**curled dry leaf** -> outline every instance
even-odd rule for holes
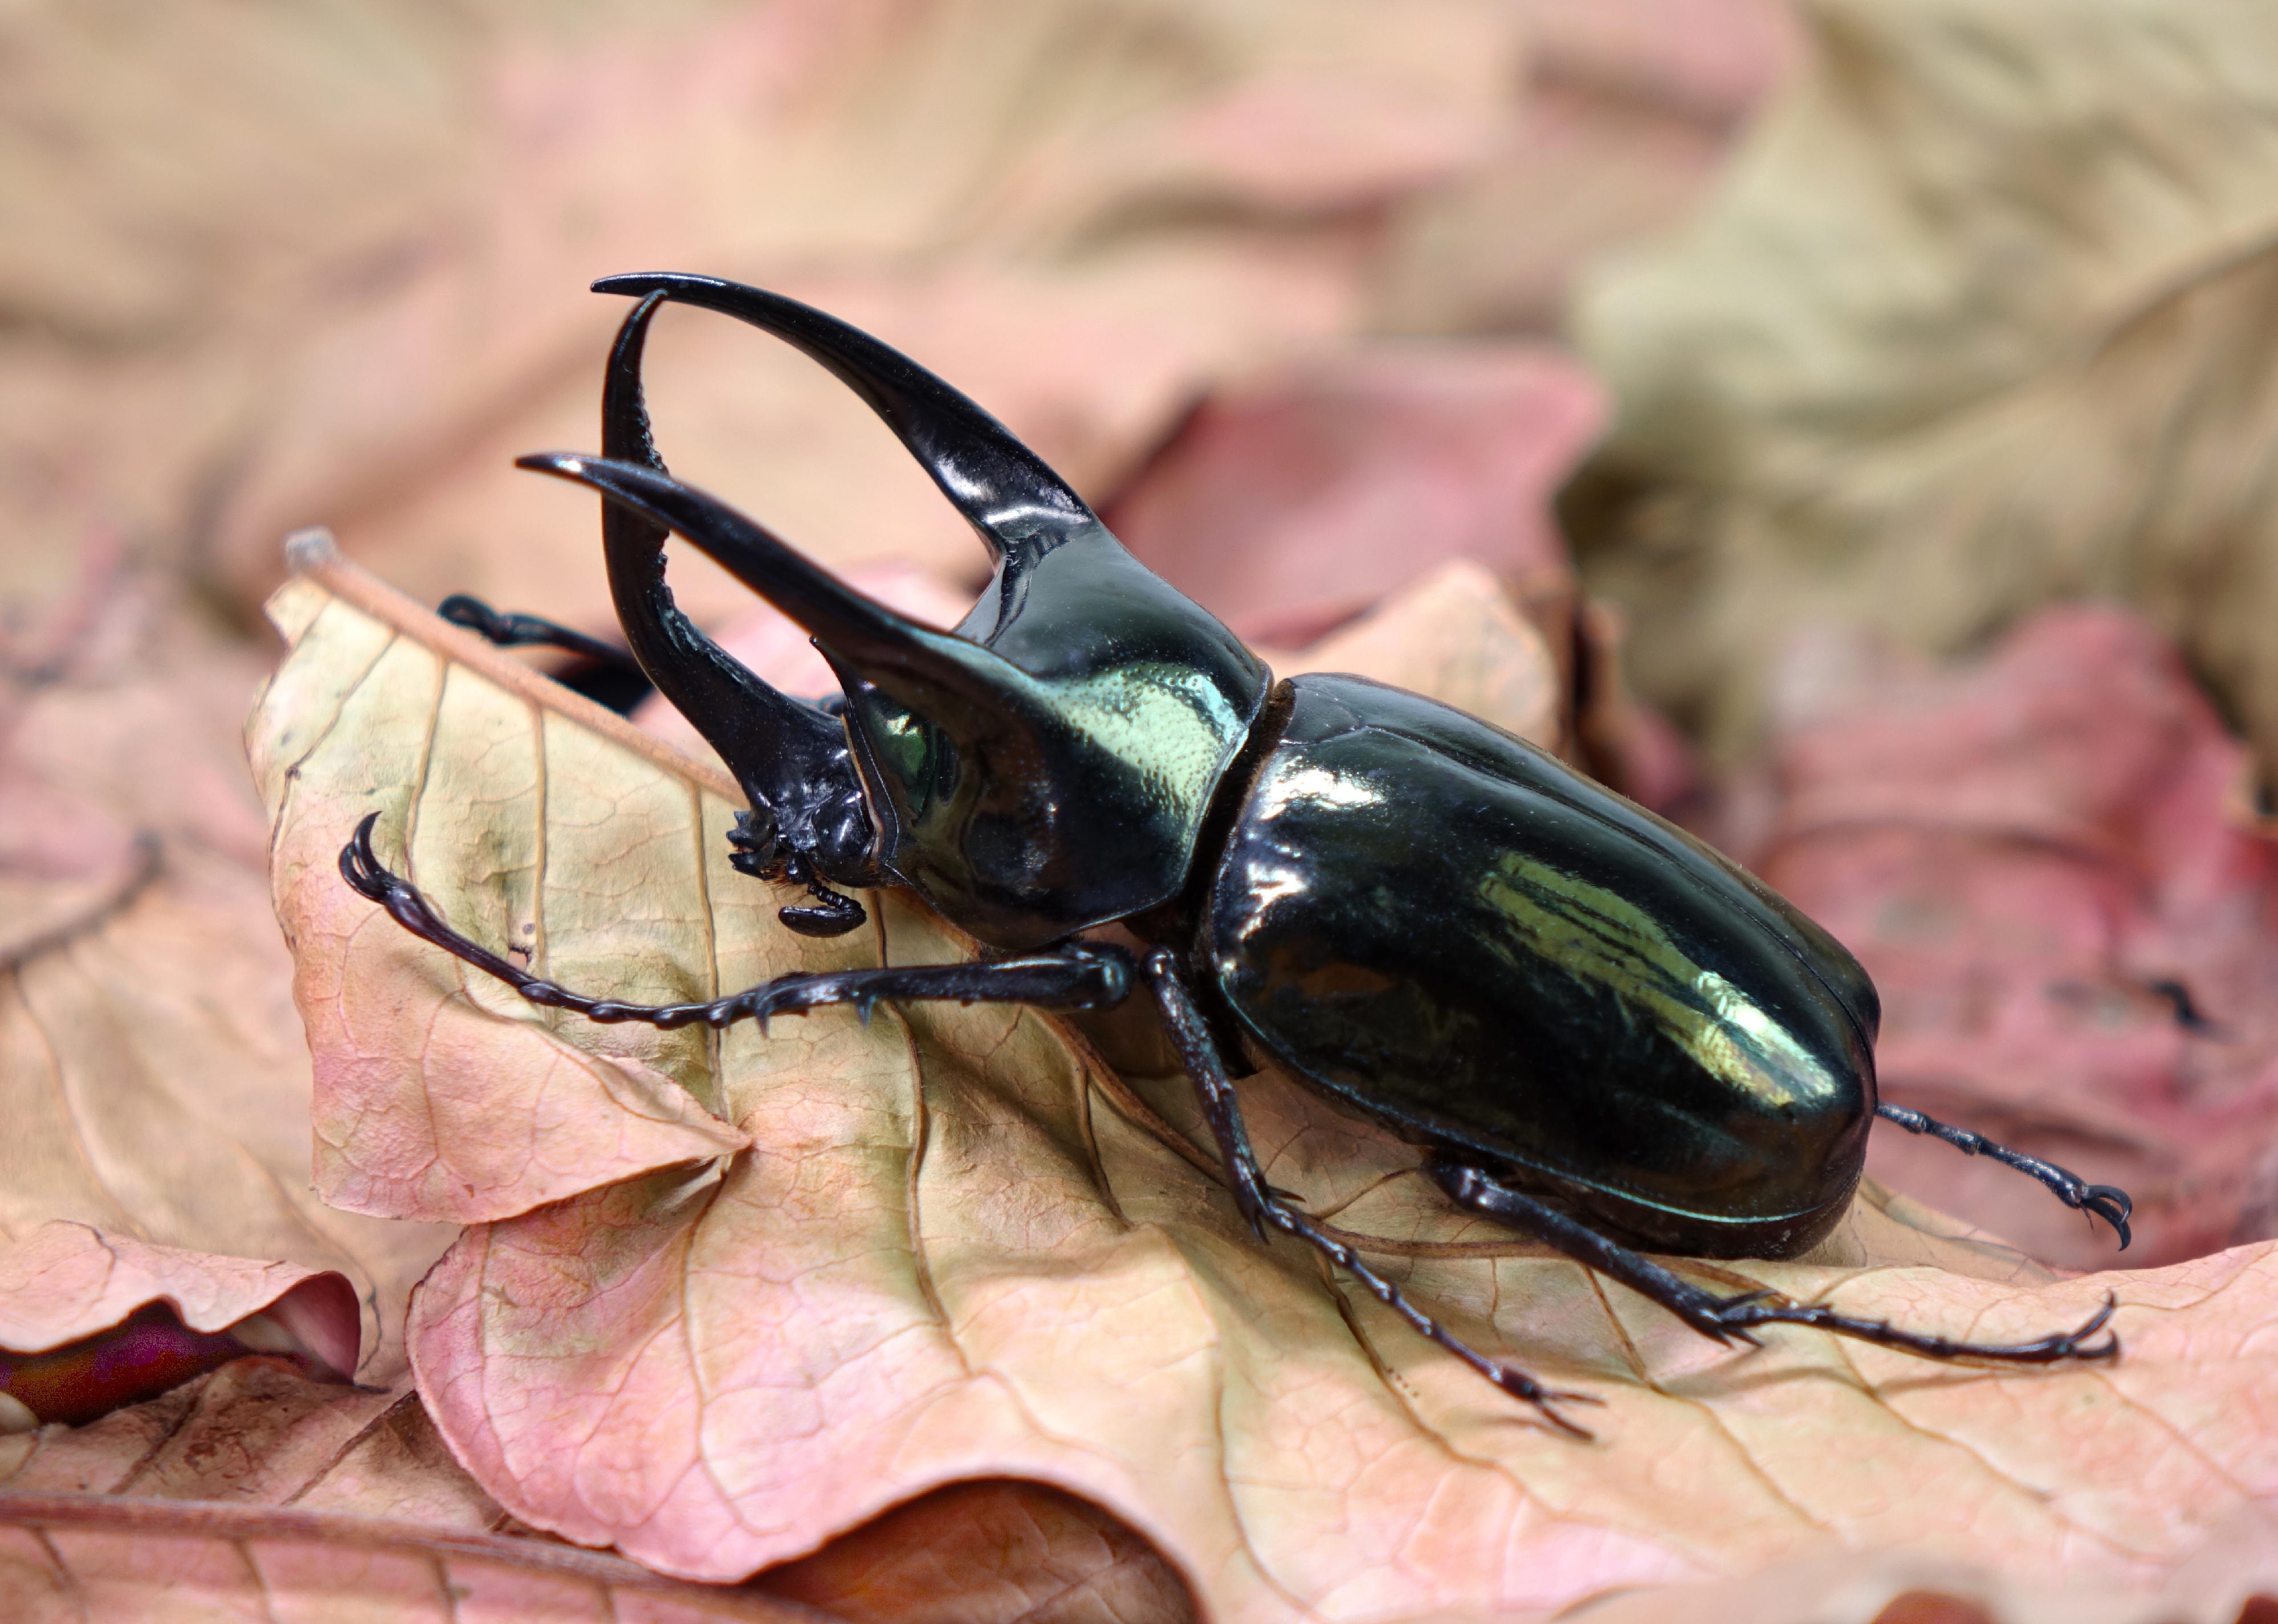
[[[1384,1617],[1557,1607],[1612,1589],[1747,1572],[1816,1551],[1897,1545],[2120,1589],[2150,1587],[2242,1509],[2278,1494],[2271,1341],[2278,1258],[2260,1245],[2143,1275],[2061,1281],[1984,1236],[1871,1193],[1809,1260],[1688,1269],[1945,1331],[2016,1338],[2072,1324],[2116,1289],[2125,1363],[2048,1370],[1953,1369],[1796,1332],[1745,1353],[1717,1349],[1623,1291],[1447,1209],[1403,1146],[1266,1073],[1242,1086],[1266,1171],[1366,1244],[1464,1335],[1604,1399],[1594,1445],[1552,1434],[1300,1252],[1257,1242],[1179,1122],[1193,1113],[1175,1077],[1120,1076],[1061,1024],[1018,1007],[881,1007],[866,1027],[845,1010],[719,1034],[597,1029],[518,1003],[369,910],[357,920],[325,876],[359,819],[379,812],[379,848],[476,934],[524,945],[545,972],[640,998],[699,996],[792,968],[957,958],[970,944],[894,893],[875,894],[871,933],[815,943],[775,925],[776,888],[725,879],[726,785],[344,568],[307,550],[277,614],[294,646],[253,723],[256,765],[275,816],[279,909],[296,948],[337,1169],[397,1157],[408,1102],[440,1086],[476,1097],[466,1067],[516,1079],[536,1044],[585,1080],[637,1057],[695,1102],[668,1122],[649,1094],[581,1084],[606,1143],[648,1147],[594,1163],[587,1188],[469,1229],[416,1294],[409,1336],[421,1393],[453,1452],[516,1517],[676,1574],[729,1580],[807,1552],[883,1510],[947,1483],[984,1476],[1040,1480],[1106,1507],[1156,1545],[1214,1617]],[[514,1173],[529,1137],[493,1120],[461,1166]],[[458,1206],[449,1181],[350,1178],[334,1187]],[[405,1048],[398,1026],[451,1032],[447,1051]]]
[[[1194,1624],[1192,1600],[1179,1577],[1147,1542],[1092,1505],[1034,1483],[996,1482],[951,1484],[842,1536],[813,1556],[768,1571],[753,1582],[768,1593],[809,1604],[852,1624]]]
[[[1617,397],[1617,429],[1562,504],[1592,583],[1640,614],[1636,667],[1642,689],[1733,752],[1754,740],[1781,634],[1828,620],[1870,624],[1923,649],[1954,651],[2039,604],[2093,591],[2128,596],[2147,608],[2244,719],[2267,768],[2278,761],[2278,574],[2266,474],[2277,440],[2278,16],[2212,0],[1818,0],[1801,8],[1810,62],[1763,115],[1708,210],[1667,244],[1609,265],[1578,300],[1578,336]]]
[[[193,1253],[98,1232],[81,1224],[55,1222],[0,1252],[0,1430],[19,1430],[38,1422],[88,1421],[253,1351],[289,1357],[316,1375],[341,1380],[358,1366],[358,1308],[354,1290],[341,1275],[279,1263]]]

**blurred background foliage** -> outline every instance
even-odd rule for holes
[[[1579,262],[1672,219],[1705,186],[1736,124],[1789,59],[1792,28],[1770,0],[839,0],[820,4],[238,5],[196,0],[164,8],[57,2],[14,6],[0,27],[0,521],[15,538],[0,583],[54,587],[93,527],[115,528],[241,621],[278,575],[277,538],[294,523],[330,522],[350,551],[424,596],[470,589],[597,625],[606,617],[581,501],[512,474],[511,452],[591,442],[596,359],[616,310],[583,290],[592,275],[644,266],[700,267],[822,299],[954,377],[1105,500],[1214,385],[1370,337],[1551,334]],[[654,350],[661,430],[677,467],[744,501],[827,557],[901,553],[973,577],[980,560],[921,479],[829,381],[761,341],[668,319]],[[715,581],[686,589],[712,614],[730,605]]]

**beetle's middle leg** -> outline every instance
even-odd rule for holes
[[[1877,1116],[1914,1134],[1937,1138],[1970,1155],[1981,1155],[2029,1175],[2051,1190],[2066,1206],[2102,1218],[2116,1231],[2120,1250],[2127,1249],[2131,1239],[2128,1220],[2132,1212],[2132,1201],[2126,1192],[2112,1186],[2091,1185],[2066,1169],[1998,1143],[1971,1131],[1938,1121],[1920,1112],[1884,1102],[1877,1106]]]
[[[1144,960],[1143,970],[1187,1073],[1194,1084],[1220,1154],[1237,1208],[1262,1240],[1272,1229],[1302,1240],[1319,1251],[1425,1337],[1453,1353],[1504,1391],[1529,1404],[1556,1427],[1586,1441],[1594,1436],[1558,1412],[1557,1403],[1601,1403],[1593,1395],[1550,1389],[1524,1372],[1475,1351],[1407,1299],[1398,1287],[1369,1267],[1355,1251],[1294,1208],[1268,1182],[1255,1155],[1227,1067],[1171,952],[1157,948]]]
[[[1804,1325],[1936,1359],[1973,1359],[2029,1364],[2116,1358],[2120,1349],[2116,1337],[2103,1330],[2116,1305],[2108,1292],[2103,1308],[2075,1330],[2019,1344],[1974,1343],[1902,1330],[1889,1323],[1842,1315],[1823,1306],[1780,1300],[1770,1291],[1721,1296],[1687,1281],[1636,1252],[1607,1239],[1571,1216],[1442,1152],[1427,1162],[1426,1170],[1457,1203],[1544,1242],[1596,1272],[1616,1279],[1666,1308],[1693,1329],[1715,1339],[1752,1342],[1751,1328],[1777,1323]]]

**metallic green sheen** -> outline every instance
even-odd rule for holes
[[[1203,825],[1220,783],[1264,705],[1272,681],[1265,667],[1218,621],[1143,567],[1097,520],[1028,554],[1017,574],[1000,564],[997,584],[952,637],[931,639],[922,659],[841,661],[849,738],[880,836],[880,864],[955,923],[997,948],[1019,951],[1172,901],[1186,888]]]
[[[1876,1100],[1871,1048],[1879,1013],[1871,984],[1851,955],[1781,898],[1708,848],[1520,739],[1435,702],[1352,676],[1295,678],[1287,727],[1262,760],[1210,887],[1201,953],[1215,986],[1265,1057],[1399,1132],[1460,1148],[1647,1247],[1708,1256],[1793,1255],[1826,1231],[1845,1208],[1858,1178]]]

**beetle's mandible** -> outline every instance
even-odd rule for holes
[[[1158,1007],[1200,1097],[1236,1207],[1262,1239],[1276,1231],[1317,1247],[1424,1335],[1564,1430],[1586,1437],[1557,1407],[1579,1400],[1465,1345],[1266,1180],[1250,1147],[1234,1079],[1260,1059],[1424,1147],[1426,1168],[1449,1197],[1638,1290],[1710,1338],[1747,1342],[1766,1323],[1801,1323],[1930,1356],[2036,1363],[2114,1356],[2110,1301],[2082,1327],[2018,1345],[1961,1342],[1765,1295],[1709,1292],[1642,1254],[1789,1258],[1823,1237],[1851,1201],[1876,1117],[2014,1166],[2128,1238],[2125,1193],[1877,1099],[1877,993],[1854,958],[1799,911],[1708,847],[1513,736],[1432,700],[1349,675],[1276,680],[1228,629],[1134,559],[1061,478],[974,402],[906,357],[831,316],[771,293],[700,276],[656,274],[607,278],[595,290],[637,296],[608,362],[600,457],[542,454],[521,461],[601,493],[606,569],[633,663],[711,742],[750,800],[730,838],[739,871],[804,887],[809,901],[781,911],[793,930],[835,935],[866,918],[849,889],[903,885],[994,951],[976,963],[791,975],[707,1004],[641,1006],[570,992],[460,934],[374,856],[369,817],[341,854],[343,876],[409,929],[544,1003],[602,1021],[722,1024],[838,1003],[933,998],[1099,1009],[1143,988]],[[845,585],[755,522],[668,476],[652,445],[639,376],[648,323],[667,300],[730,314],[791,343],[854,390],[897,434],[995,554],[992,586],[953,632],[918,624]],[[845,698],[815,707],[774,691],[680,614],[663,579],[669,533],[692,542],[808,632],[840,679]],[[612,651],[561,628],[454,598],[444,614],[499,642],[560,642],[589,655]],[[1082,934],[1114,922],[1145,945],[1138,954]]]

